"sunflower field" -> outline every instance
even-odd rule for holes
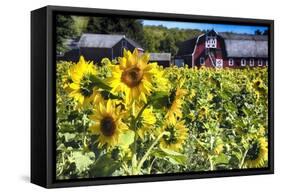
[[[149,54],[139,54],[136,49],[133,53],[124,49],[124,56],[112,61],[105,57],[99,65],[91,61],[87,61],[81,56],[79,62],[75,63],[62,61],[57,61],[56,100],[56,176],[58,180],[84,178],[172,173],[203,171],[224,170],[267,167],[268,153],[268,141],[267,137],[268,121],[268,86],[267,68],[219,69],[204,68],[172,67],[164,68],[156,63],[149,63]]]

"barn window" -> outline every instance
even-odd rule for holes
[[[204,65],[205,63],[205,58],[204,57],[200,57],[200,65]]]
[[[208,48],[216,48],[217,46],[217,40],[215,36],[207,36],[206,38],[205,47]]]
[[[250,59],[250,66],[254,66],[254,59]]]
[[[229,66],[233,66],[234,64],[234,60],[233,59],[229,59]]]
[[[258,62],[258,66],[262,66],[263,65],[263,61],[259,59]]]
[[[246,59],[241,59],[241,66],[246,66]]]
[[[127,45],[127,41],[126,40],[122,40],[122,47],[125,47],[126,49]]]

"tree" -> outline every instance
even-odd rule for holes
[[[255,35],[262,35],[262,33],[259,29],[255,31]]]
[[[178,45],[182,42],[186,40],[191,39],[203,33],[201,31],[197,29],[190,29],[168,28],[164,26],[160,25],[158,26],[144,26],[144,38],[143,45],[145,49],[149,52],[169,52],[173,55],[177,54],[178,49]]]
[[[74,27],[74,21],[72,17],[68,15],[57,15],[56,22],[56,48],[57,52],[63,52],[67,49],[64,44],[65,40],[68,38],[70,38],[76,36],[77,34]]]
[[[96,17],[90,17],[88,21],[87,27],[86,28],[86,32],[91,33],[100,33],[101,29],[100,23],[101,24],[100,18]]]
[[[92,33],[109,34],[123,34],[132,39],[138,42],[142,43],[143,39],[143,26],[141,20],[131,19],[125,18],[105,17],[90,17],[88,23],[86,30],[86,32]]]
[[[83,32],[102,34],[121,34],[125,35],[138,43],[148,52],[169,52],[173,55],[177,54],[179,42],[180,43],[184,41],[195,37],[203,33],[201,30],[195,29],[190,29],[168,28],[162,25],[156,26],[143,26],[142,20],[125,18],[107,17],[90,17],[87,26]]]
[[[160,41],[160,45],[159,50],[160,48],[161,52],[169,52],[173,55],[175,55],[177,53],[178,49],[176,45],[175,36],[172,35],[172,33],[166,33],[164,39]]]

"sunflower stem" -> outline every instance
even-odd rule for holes
[[[137,123],[139,120],[142,114],[145,109],[149,104],[150,103],[146,103],[139,112],[137,116],[134,120],[133,125],[134,130],[138,129],[137,128]]]
[[[151,151],[159,141],[162,137],[163,135],[167,133],[168,132],[162,132],[155,140],[151,145],[147,151],[138,164],[137,168],[138,172],[139,172],[143,164],[148,157]]]
[[[137,147],[137,137],[135,136],[137,136],[135,133],[133,147],[132,163],[132,175],[136,175],[137,174],[136,170],[137,162],[137,151],[136,153]]]
[[[155,161],[156,161],[156,156],[152,161],[148,169],[148,174],[152,173],[151,172],[152,167]]]
[[[134,175],[138,174],[137,165],[138,162],[136,161],[138,160],[137,153],[137,136],[135,133],[133,145],[132,148],[134,149],[132,150],[133,154],[132,155],[132,174]],[[149,104],[150,103],[146,103],[141,109],[135,118],[133,119],[132,124],[133,131],[136,131],[137,129],[137,125],[140,119],[142,114],[145,109]]]
[[[212,158],[213,157],[209,155],[208,159],[209,159],[210,166],[210,170],[213,171],[214,170],[214,166]]]
[[[243,167],[245,159],[247,155],[248,149],[246,149],[244,153],[241,161],[239,165],[239,169],[241,169]]]

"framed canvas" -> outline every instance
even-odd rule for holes
[[[50,6],[31,11],[31,182],[47,188],[108,184],[219,177],[266,174],[272,174],[274,167],[273,111],[274,21],[268,20],[175,14]]]

